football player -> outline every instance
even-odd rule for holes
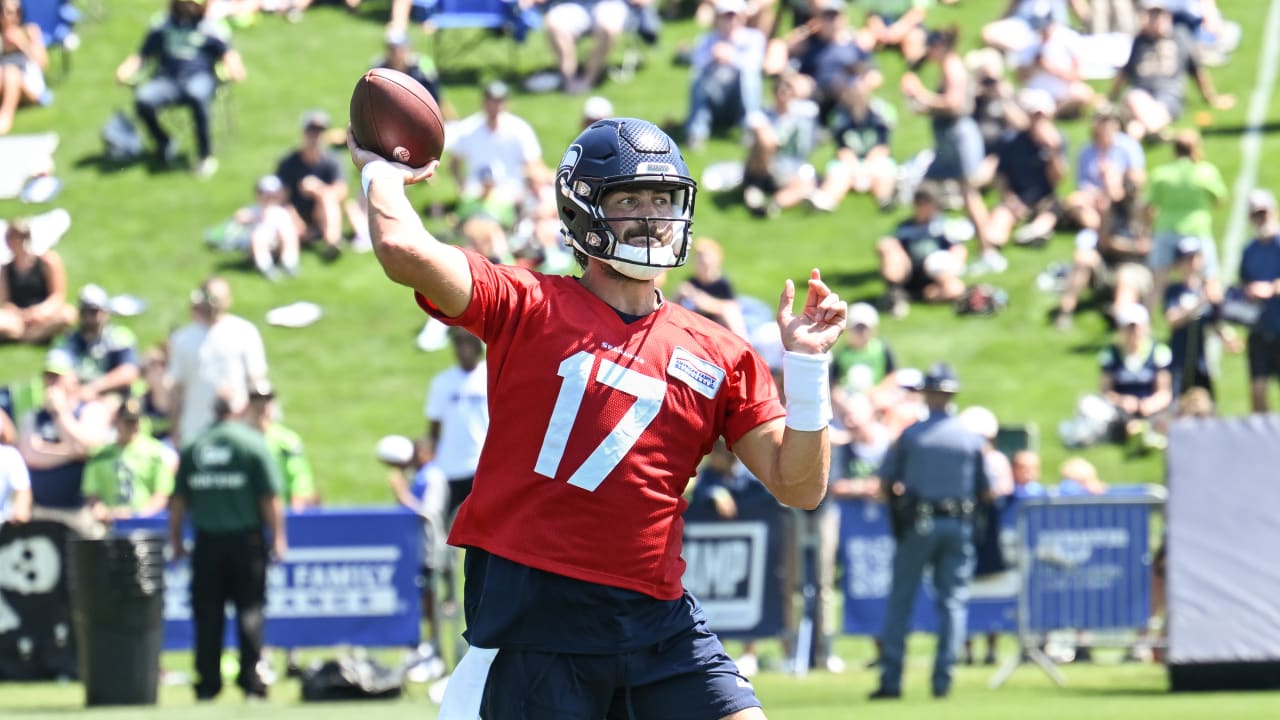
[[[440,718],[760,720],[760,702],[708,626],[697,600],[682,588],[682,495],[688,481],[719,436],[783,504],[812,509],[824,498],[829,460],[828,353],[845,324],[846,307],[813,270],[802,314],[793,315],[794,284],[787,279],[777,314],[785,350],[785,409],[765,363],[738,335],[665,299],[654,283],[662,273],[686,262],[696,187],[675,142],[650,121],[617,118],[598,121],[579,134],[564,155],[554,179],[559,216],[583,272],[580,277],[549,276],[512,266],[495,265],[481,255],[439,242],[425,230],[403,187],[432,177],[438,163],[415,169],[383,160],[348,140],[369,196],[371,233],[377,257],[391,280],[410,287],[424,312],[479,336],[488,346],[491,423],[470,495],[460,508],[448,542],[465,549],[464,611],[470,647],[450,681]]]

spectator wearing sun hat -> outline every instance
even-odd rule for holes
[[[691,55],[689,112],[685,125],[687,150],[695,151],[701,148],[712,133],[740,125],[749,114],[760,109],[762,101],[762,69],[765,58],[767,39],[760,30],[747,26],[747,3],[743,0],[716,0],[713,4],[715,15],[712,29],[699,38]]]
[[[1277,222],[1277,205],[1275,195],[1268,190],[1259,188],[1251,192],[1248,198],[1249,214],[1256,234],[1245,248],[1240,261],[1239,278],[1247,298],[1260,306],[1260,316],[1248,334],[1248,356],[1251,387],[1251,408],[1254,413],[1265,413],[1269,409],[1268,384],[1271,379],[1280,379],[1280,226]]]

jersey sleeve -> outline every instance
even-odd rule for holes
[[[471,297],[465,310],[457,317],[449,317],[436,308],[426,297],[415,291],[415,300],[423,311],[449,325],[462,327],[487,343],[502,333],[509,320],[518,316],[536,285],[540,276],[530,271],[512,266],[496,265],[482,255],[471,250],[463,249],[468,262],[472,278]]]
[[[731,450],[737,441],[749,431],[762,424],[785,416],[785,410],[778,397],[778,392],[768,367],[758,354],[749,348],[744,349],[733,372],[733,380],[728,386],[729,401],[723,434],[727,445]]]

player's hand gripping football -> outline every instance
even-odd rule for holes
[[[779,303],[777,319],[784,348],[789,351],[808,354],[823,354],[833,346],[845,327],[848,305],[821,280],[819,269],[811,270],[804,306],[800,315],[793,314],[793,307],[796,290],[792,279],[787,279]]]
[[[384,158],[377,154],[358,145],[349,126],[347,136],[347,146],[357,171],[363,170],[364,166],[376,160],[384,160],[401,172],[405,185],[411,185],[432,178],[439,164],[437,159],[420,168],[413,168],[407,165]]]

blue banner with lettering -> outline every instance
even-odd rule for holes
[[[1149,526],[1150,504],[1141,502],[1078,502],[1058,504],[1033,501],[1025,507],[1026,545],[1031,554],[1027,579],[1027,605],[1029,629],[1036,632],[1068,628],[1086,630],[1138,629],[1146,626],[1150,612],[1151,558],[1149,552]]]
[[[878,636],[882,629],[891,584],[895,542],[891,534],[887,507],[882,503],[859,500],[841,500],[839,504],[841,516],[840,526],[841,552],[844,574],[844,632],[849,634]],[[1017,627],[1018,576],[1013,569],[975,579],[971,585],[968,621],[970,633],[1013,632]],[[912,612],[911,627],[913,631],[932,632],[936,630],[935,596],[927,574]],[[1016,511],[1007,511],[1001,514],[1000,542],[1010,558],[1016,545]]]
[[[756,484],[758,491],[736,494],[737,514],[733,519],[722,519],[709,499],[691,503],[684,515],[684,553],[686,568],[683,578],[684,585],[700,602],[708,617],[710,628],[722,637],[744,639],[777,636],[782,630],[782,594],[784,566],[782,559],[782,511],[777,502],[763,487]]]
[[[413,646],[419,642],[421,613],[418,577],[422,545],[422,525],[419,516],[404,510],[355,509],[349,510],[326,509],[285,516],[289,547],[284,561],[268,567],[265,642],[278,647],[300,647],[345,644],[368,646]],[[194,634],[190,605],[190,566],[186,559],[172,563],[166,568],[165,627],[164,647],[171,650],[191,648]],[[166,517],[117,521],[116,532],[144,531],[164,534],[168,525]],[[227,643],[234,644],[234,624],[228,622]]]

